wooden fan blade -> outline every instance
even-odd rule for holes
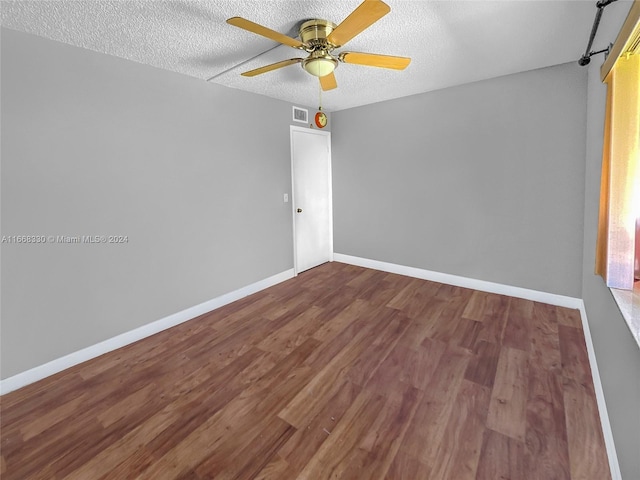
[[[331,32],[327,38],[329,42],[336,46],[343,45],[391,11],[390,7],[380,0],[366,0],[361,4],[344,20]]]
[[[340,54],[339,59],[345,63],[355,64],[400,70],[405,69],[411,61],[411,58],[404,57],[391,56],[376,54],[353,52],[344,52]]]
[[[228,24],[238,27],[276,41],[294,48],[304,49],[305,45],[299,41],[293,38],[270,29],[241,17],[232,17],[227,20]]]
[[[322,90],[325,91],[331,90],[337,88],[337,82],[334,74],[333,72],[323,77],[319,77],[320,82]]]
[[[296,63],[300,63],[303,59],[299,58],[292,59],[286,60],[272,64],[249,71],[245,72],[240,75],[244,76],[251,77],[258,75],[277,69],[291,65]]]

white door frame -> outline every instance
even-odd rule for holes
[[[329,183],[328,188],[329,200],[329,240],[330,246],[329,261],[334,261],[333,236],[333,215],[332,192],[332,170],[331,141],[331,133],[327,131],[318,130],[290,125],[290,144],[292,193],[291,195],[292,201],[291,205],[292,215],[293,237],[293,249],[294,271],[294,276],[298,276],[297,253],[296,224],[296,210],[295,187],[294,153],[293,138],[294,132],[301,132],[307,134],[313,134],[323,136],[327,138],[328,146],[328,173]]]

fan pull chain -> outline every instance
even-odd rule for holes
[[[322,89],[321,84],[318,84],[319,90],[319,111],[323,110],[322,109]]]

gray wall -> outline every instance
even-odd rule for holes
[[[332,146],[334,182],[334,246],[335,252],[569,296],[581,297],[584,180],[586,71],[573,63],[489,80],[334,113]]]
[[[602,56],[595,57],[588,69],[586,177],[585,182],[584,252],[583,275],[583,295],[593,341],[623,478],[628,480],[640,478],[640,351],[603,280],[594,274],[602,151],[606,94],[606,86],[601,83],[599,70],[602,63]],[[629,9],[629,4],[618,3],[607,8],[600,25],[594,46],[606,45],[614,40]]]
[[[1,193],[2,235],[128,235],[128,243],[99,245],[82,244],[2,245],[1,375],[3,379],[293,267],[291,203],[283,204],[283,193],[291,191],[289,131],[292,115],[290,104],[260,96],[233,90],[181,75],[2,28],[2,131],[2,166]]]

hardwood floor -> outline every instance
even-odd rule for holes
[[[311,270],[295,278],[146,339],[1,397],[1,475],[3,479],[281,479],[456,479],[606,480],[610,475],[581,324],[578,311],[331,262]]]

